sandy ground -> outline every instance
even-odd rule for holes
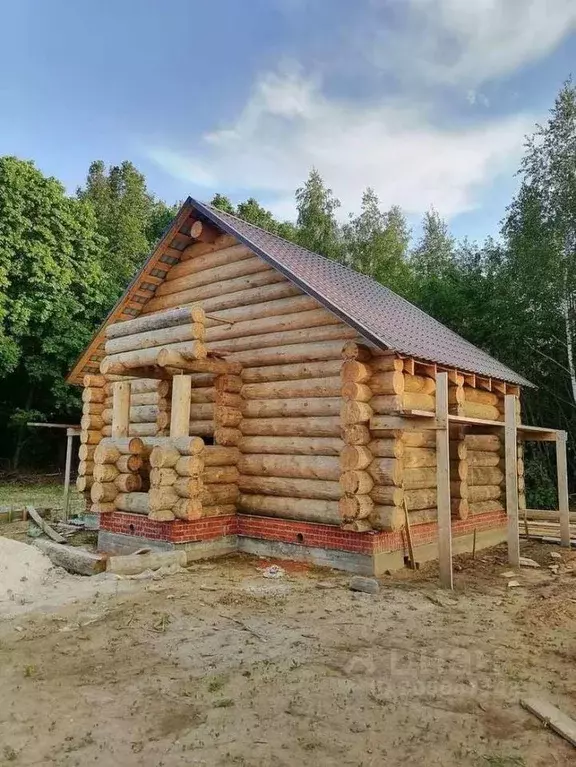
[[[382,579],[378,595],[350,592],[348,575],[294,566],[278,581],[262,578],[261,561],[240,556],[194,565],[187,572],[156,580],[63,579],[68,586],[44,601],[42,597],[5,607],[0,623],[0,765],[118,766],[235,765],[261,767],[292,765],[545,767],[576,764],[576,750],[544,727],[517,704],[520,696],[535,695],[549,700],[576,718],[576,578],[576,554],[566,554],[558,576],[548,570],[554,548],[535,544],[524,551],[542,562],[541,570],[521,569],[519,588],[507,588],[505,553],[501,548],[459,560],[455,593],[439,591],[434,568]]]

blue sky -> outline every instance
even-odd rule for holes
[[[171,203],[189,194],[207,200],[218,190],[237,200],[253,195],[280,216],[294,216],[293,192],[314,164],[342,202],[341,215],[357,209],[363,187],[374,186],[384,205],[401,204],[413,222],[432,204],[448,219],[455,235],[476,238],[495,233],[517,183],[515,176],[525,135],[545,114],[576,60],[576,2],[572,0],[327,0],[162,0],[100,0],[90,3],[67,0],[0,0],[0,153],[33,159],[42,170],[61,179],[71,192],[81,183],[93,158],[114,164],[130,158],[146,175],[152,191]]]

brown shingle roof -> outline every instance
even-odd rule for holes
[[[380,283],[347,267],[314,253],[211,206],[190,198],[188,202],[207,219],[238,239],[300,287],[378,346],[395,350],[402,354],[467,372],[495,378],[518,385],[533,386],[530,382]]]

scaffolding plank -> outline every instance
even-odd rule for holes
[[[518,567],[520,556],[518,524],[518,487],[517,464],[517,435],[516,412],[516,396],[507,394],[505,398],[505,462],[506,484],[506,495],[508,555],[508,561],[513,567]]]
[[[446,588],[453,589],[452,548],[451,517],[449,439],[448,396],[448,373],[438,373],[436,381],[436,420],[438,428],[436,433],[437,461],[437,505],[438,527],[438,543],[440,578],[441,584]]]

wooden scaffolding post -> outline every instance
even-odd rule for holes
[[[130,417],[130,395],[131,385],[129,381],[120,381],[113,384],[113,396],[112,419],[111,436],[114,438],[120,438],[128,436]]]
[[[172,383],[172,401],[170,431],[170,436],[172,439],[189,436],[190,426],[191,392],[192,375],[178,375],[173,378]]]
[[[570,526],[569,503],[568,481],[567,466],[567,433],[559,430],[556,434],[556,450],[557,472],[558,494],[558,503],[560,527],[560,539],[562,547],[570,548],[571,544],[570,539]]]
[[[520,552],[518,519],[519,515],[518,496],[517,451],[517,438],[516,395],[505,395],[505,456],[506,490],[507,528],[508,560],[513,567],[519,567]]]
[[[453,590],[452,549],[451,516],[449,439],[448,416],[448,373],[437,373],[436,382],[436,413],[437,427],[436,436],[437,482],[438,549],[441,586]]]

